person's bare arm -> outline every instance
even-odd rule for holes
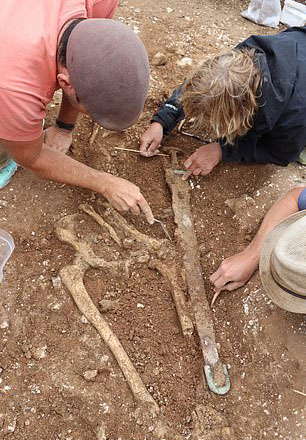
[[[8,151],[10,155],[17,163],[30,170],[35,174],[40,177],[47,180],[53,180],[62,183],[78,186],[92,190],[102,194],[113,206],[120,211],[131,211],[135,214],[139,214],[142,211],[151,225],[154,221],[152,212],[148,204],[142,195],[138,187],[132,183],[120,178],[107,173],[95,170],[79,162],[60,152],[48,147],[43,144],[43,135],[39,138],[30,142],[18,142],[2,140],[0,141]]]
[[[299,187],[291,190],[276,202],[270,209],[266,215],[257,233],[252,241],[245,250],[230,257],[224,260],[219,267],[216,272],[211,275],[210,280],[214,286],[216,292],[223,290],[227,290],[232,291],[244,285],[250,278],[258,266],[261,249],[265,238],[268,234],[278,223],[292,214],[298,212],[298,200],[299,196],[305,187]]]

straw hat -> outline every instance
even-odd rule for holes
[[[306,314],[306,210],[304,210],[292,215],[281,222],[269,233],[264,242],[261,253],[259,265],[260,276],[267,294],[275,304],[288,311],[295,313],[302,313]]]

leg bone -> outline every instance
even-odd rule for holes
[[[150,267],[157,269],[161,274],[168,282],[171,288],[173,299],[175,303],[176,308],[182,330],[184,336],[189,336],[194,332],[194,327],[186,306],[185,295],[177,281],[178,277],[177,271],[175,266],[173,265],[169,267],[163,263],[158,260],[152,260],[150,263]]]
[[[83,279],[86,268],[86,264],[78,257],[73,265],[67,266],[61,269],[60,274],[64,283],[70,292],[76,304],[80,311],[86,318],[96,329],[105,343],[111,351],[116,359],[128,383],[136,401],[148,409],[154,414],[159,413],[159,407],[146,388],[135,368],[116,335],[112,331],[105,319],[101,315],[85,289]]]

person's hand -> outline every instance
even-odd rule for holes
[[[247,249],[230,257],[225,259],[221,264],[215,273],[210,276],[210,281],[214,286],[216,294],[217,293],[224,290],[232,291],[244,285],[250,278],[258,265],[259,258],[258,253],[248,249]]]
[[[72,132],[67,130],[62,129],[56,126],[52,126],[44,130],[44,144],[48,147],[57,151],[61,152],[65,154],[69,149],[71,145],[72,141]]]
[[[219,143],[213,143],[202,146],[193,153],[184,163],[184,165],[187,171],[185,173],[182,178],[183,180],[187,180],[190,175],[205,175],[209,174],[216,165],[221,161],[222,157],[222,152],[221,147]]]
[[[140,191],[139,187],[130,182],[126,180],[109,174],[104,180],[104,182],[106,178],[106,183],[104,191],[102,193],[112,206],[118,210],[122,212],[131,211],[133,214],[138,215],[142,212],[145,216],[149,224],[154,224],[154,218],[150,206],[142,195]]]
[[[142,135],[140,139],[140,151],[143,156],[150,157],[157,153],[158,151],[158,147],[159,147],[163,137],[163,129],[162,125],[156,122],[153,122],[150,126]]]

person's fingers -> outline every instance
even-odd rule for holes
[[[184,181],[188,179],[190,176],[191,174],[192,176],[192,171],[188,171],[190,170],[186,171],[182,176],[182,180],[184,180]]]
[[[214,304],[221,292],[226,290],[228,291],[232,291],[244,285],[244,282],[232,282],[225,284],[222,288],[218,289],[215,289],[215,292],[211,302],[211,306],[212,308]]]
[[[202,170],[199,168],[195,168],[193,172],[193,175],[197,175],[196,176],[200,174],[201,174]]]
[[[153,156],[153,152],[154,154],[158,148],[160,144],[160,142],[159,142],[155,139],[154,138],[148,148],[148,153],[151,153]]]
[[[142,151],[140,152],[141,156],[146,157],[150,157],[153,155],[150,153],[146,150],[147,151]]]
[[[109,199],[110,204],[118,211],[121,212],[125,212],[129,209],[126,203],[122,201],[120,203],[113,200]]]
[[[130,207],[131,212],[135,215],[139,215],[140,213],[140,209],[138,205],[139,204],[136,204]]]
[[[154,222],[154,217],[151,209],[149,205],[142,195],[139,201],[138,200],[138,205],[145,216],[149,224],[153,224]]]
[[[201,175],[205,176],[206,175],[210,173],[212,169],[213,168],[210,169],[206,168],[201,170]]]
[[[186,169],[189,169],[193,162],[193,158],[192,157],[193,155],[190,156],[190,157],[185,160],[184,165]]]
[[[233,291],[233,290],[237,289],[245,284],[244,282],[230,282],[226,284],[225,283],[224,287],[221,288],[220,291],[223,290]]]
[[[219,265],[219,268],[211,275],[209,279],[210,279],[210,282],[214,284],[217,279],[221,276],[221,268]]]
[[[140,147],[139,147],[141,154],[146,155],[148,147],[149,147],[151,140],[146,136],[142,136],[140,140]]]
[[[214,285],[216,290],[220,290],[230,281],[226,276],[222,275],[213,283]]]

